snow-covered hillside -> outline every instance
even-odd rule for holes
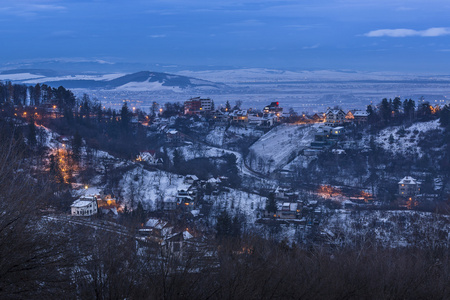
[[[247,162],[250,167],[261,172],[271,172],[284,166],[297,156],[299,152],[309,146],[314,139],[314,135],[319,124],[315,125],[281,125],[274,128],[263,136],[251,146],[249,156],[248,154]]]
[[[151,172],[136,164],[136,167],[124,174],[119,184],[124,201],[130,207],[134,206],[140,201],[146,209],[153,210],[158,208],[162,209],[162,202],[166,199],[176,197],[178,189],[186,188],[183,182],[184,177],[172,173],[161,171],[155,171]]]
[[[217,127],[210,131],[206,138],[207,143],[217,146],[222,147],[226,145],[226,144],[239,142],[239,140],[249,138],[257,138],[261,137],[264,133],[263,131],[252,128],[239,127],[235,126],[231,126],[227,128],[225,127]]]
[[[384,149],[393,153],[410,154],[416,154],[422,157],[423,153],[418,145],[419,137],[424,134],[432,130],[442,130],[439,124],[439,120],[434,120],[434,121],[415,123],[409,127],[395,126],[397,127],[389,127],[383,130],[377,135],[375,140],[377,144]],[[392,134],[392,138],[390,139],[391,134]],[[367,139],[364,141],[367,142]]]
[[[143,203],[144,208],[151,210],[161,209],[164,200],[173,200],[177,195],[177,191],[182,189],[186,190],[191,186],[184,183],[184,176],[162,171],[150,171],[146,170],[139,165],[135,165],[137,166],[124,174],[119,184],[124,202],[130,207],[135,206],[139,202]],[[228,211],[231,215],[240,214],[245,216],[247,222],[253,223],[258,216],[258,214],[265,204],[266,198],[258,195],[249,193],[234,189],[227,189],[219,194],[214,196],[205,196],[205,201],[210,202],[215,212],[218,212],[224,209]]]

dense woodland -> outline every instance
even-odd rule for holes
[[[0,219],[0,299],[46,299],[53,298],[76,299],[284,299],[332,299],[391,298],[414,299],[447,298],[450,294],[450,266],[448,249],[438,244],[392,248],[387,248],[367,240],[354,245],[337,248],[322,244],[298,245],[275,239],[264,239],[251,232],[242,230],[239,220],[224,213],[218,216],[216,228],[212,228],[201,249],[186,255],[182,260],[175,256],[157,257],[155,245],[137,243],[130,228],[130,235],[109,232],[58,221],[47,217],[46,210],[50,206],[60,210],[71,204],[70,179],[66,181],[57,160],[48,155],[39,134],[39,124],[65,135],[73,136],[70,159],[75,166],[81,158],[81,147],[86,144],[89,148],[107,151],[122,158],[131,159],[141,150],[156,149],[165,145],[162,137],[148,137],[142,125],[131,123],[133,117],[143,122],[150,122],[157,115],[157,107],[148,113],[133,111],[125,103],[120,111],[103,108],[100,102],[85,95],[80,100],[63,87],[51,88],[45,85],[31,87],[0,82],[0,103],[2,110],[0,119],[0,204],[2,215]],[[349,129],[348,135],[358,139],[367,130],[373,133],[392,125],[406,125],[418,120],[425,121],[439,118],[445,133],[416,137],[429,154],[437,147],[446,150],[434,156],[410,157],[399,155],[386,163],[386,154],[372,141],[367,152],[355,151],[340,159],[326,151],[306,169],[299,168],[297,175],[290,184],[294,187],[322,182],[333,183],[336,177],[352,173],[361,179],[361,185],[374,185],[388,205],[396,187],[388,180],[390,175],[400,172],[422,171],[430,174],[430,179],[437,175],[445,176],[445,183],[450,179],[450,107],[437,111],[428,103],[415,104],[413,100],[402,101],[397,98],[391,101],[384,98],[378,107],[368,106],[369,123],[366,127]],[[215,161],[207,159],[186,160],[175,151],[173,165],[168,158],[162,168],[180,174],[195,173],[204,178],[211,174],[229,176],[231,186],[240,186],[242,180],[237,175],[236,156],[227,154]],[[141,207],[125,215],[122,223],[139,224],[146,216]],[[176,116],[182,113],[182,105],[175,103],[166,103],[162,113],[164,117]],[[94,161],[89,162],[89,153],[83,156],[85,168],[79,176],[92,177]],[[182,119],[175,125],[189,136],[187,121]],[[108,170],[111,183],[116,177],[115,170]],[[385,164],[386,168],[380,169],[379,164]]]

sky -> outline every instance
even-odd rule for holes
[[[448,73],[450,62],[450,2],[442,0],[270,0],[231,0],[227,1],[209,0],[52,0],[0,0],[0,63],[54,59],[73,61],[96,61],[104,63],[130,62],[135,63],[154,63],[193,66],[247,68],[252,67],[297,70],[324,69],[442,73]]]

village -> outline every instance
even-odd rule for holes
[[[449,213],[449,142],[450,106],[433,106],[426,102],[416,105],[414,100],[384,99],[377,105],[370,104],[365,111],[332,107],[323,112],[296,112],[289,108],[287,114],[279,101],[268,101],[266,106],[244,109],[241,102],[216,106],[212,99],[197,97],[178,103],[153,104],[149,112],[123,104],[120,112],[107,108],[85,94],[80,100],[62,87],[45,91],[46,99],[27,98],[25,103],[2,102],[0,114],[4,135],[11,138],[2,147],[4,154],[12,149],[20,149],[13,160],[14,169],[8,169],[3,181],[13,180],[12,184],[2,186],[7,190],[25,185],[14,194],[21,200],[5,202],[8,220],[19,214],[26,225],[34,224],[33,235],[44,241],[52,234],[58,259],[60,248],[75,253],[73,262],[77,282],[93,283],[106,266],[111,268],[110,277],[123,281],[122,273],[132,264],[128,277],[134,282],[136,273],[142,286],[148,286],[146,279],[178,278],[177,286],[189,276],[204,278],[213,275],[219,278],[238,262],[243,262],[243,270],[256,261],[268,262],[267,252],[276,266],[280,253],[291,260],[291,253],[304,253],[309,261],[311,253],[324,253],[329,260],[343,249],[361,249],[370,261],[374,254],[366,249],[398,250],[403,249],[448,249],[450,224]],[[8,155],[3,155],[4,166],[9,166]],[[117,273],[116,265],[124,266]]]
[[[163,251],[182,252],[184,242],[191,245],[194,240],[201,240],[204,235],[211,233],[211,228],[219,226],[217,220],[223,210],[231,220],[235,216],[241,217],[239,227],[270,226],[293,226],[305,236],[319,228],[325,218],[333,211],[341,213],[364,210],[415,209],[421,203],[428,203],[439,200],[439,193],[421,193],[421,182],[409,175],[399,178],[396,183],[395,200],[388,205],[381,199],[377,198],[369,187],[364,188],[321,184],[306,188],[302,186],[289,186],[273,174],[257,172],[249,167],[245,158],[240,157],[241,169],[235,168],[240,177],[250,177],[264,184],[259,192],[250,192],[247,185],[237,186],[231,183],[226,173],[201,179],[193,174],[173,175],[164,171],[165,162],[160,149],[141,151],[129,164],[135,164],[141,175],[159,173],[159,186],[152,187],[163,192],[155,193],[150,185],[139,193],[141,197],[132,196],[130,191],[121,194],[120,200],[109,194],[105,194],[101,188],[80,188],[79,197],[71,206],[71,216],[76,217],[100,218],[116,222],[126,210],[143,210],[135,233],[138,238],[154,242],[162,247]],[[255,131],[263,131],[260,136],[278,126],[312,126],[311,142],[301,151],[301,156],[310,159],[327,151],[336,156],[346,155],[346,149],[354,147],[354,143],[346,137],[346,128],[364,128],[368,124],[369,113],[365,111],[350,111],[346,113],[341,109],[328,109],[326,112],[309,116],[284,113],[278,102],[272,102],[260,111],[225,108],[213,111],[214,105],[212,99],[196,97],[184,102],[184,114],[180,116],[173,116],[168,119],[162,118],[162,108],[151,122],[146,123],[150,132],[155,132],[163,137],[165,146],[180,150],[203,141],[174,128],[178,118],[196,118],[193,128],[202,122],[213,123],[213,128],[222,127],[235,128],[239,133],[239,128],[251,128]],[[226,150],[229,154],[238,156],[240,154],[229,149],[218,149],[205,144],[204,154],[215,148],[215,155]],[[135,113],[130,124],[139,123],[139,114]],[[318,236],[328,235],[327,230],[319,229]],[[171,159],[174,164],[176,159],[173,151],[171,157],[166,155],[164,159]],[[88,194],[95,189],[99,194]],[[135,198],[134,204],[130,202],[130,198]],[[160,184],[170,180],[170,184]]]

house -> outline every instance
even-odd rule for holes
[[[262,118],[260,126],[262,127],[269,128],[273,126],[278,120],[278,119],[277,115],[272,113],[267,113],[269,114],[264,114]]]
[[[148,164],[156,166],[158,165],[162,165],[163,163],[163,159],[161,158],[157,158],[156,156],[156,152],[157,151],[151,150],[147,151],[139,152],[141,153],[137,156],[136,161],[146,161]]]
[[[340,126],[344,124],[346,115],[342,109],[330,109],[326,112],[325,117],[325,124],[329,126]]]
[[[287,188],[277,187],[274,193],[276,195],[274,195],[276,200],[281,200],[294,202],[297,198],[297,194],[291,189]]]
[[[278,211],[277,214],[281,217],[279,218],[288,219],[294,219],[299,217],[300,213],[300,207],[298,203],[283,202],[281,211]]]
[[[194,197],[191,196],[186,194],[179,194],[176,196],[177,208],[184,210],[190,211],[194,209],[195,208],[195,204]]]
[[[199,180],[199,178],[195,175],[189,175],[189,174],[185,176],[184,181],[185,184],[193,184]]]
[[[247,110],[236,110],[231,113],[230,112],[231,122],[234,124],[244,125],[248,123],[248,114]]]
[[[279,107],[279,102],[270,102],[272,103],[264,107],[263,112],[266,114],[274,114],[278,117],[281,117],[283,112],[283,108]]]
[[[332,152],[333,154],[342,155],[346,154],[345,150],[341,149],[332,149]]]
[[[215,124],[220,125],[226,125],[228,122],[228,113],[225,113],[219,110],[215,110],[217,111],[212,112],[211,117],[212,115],[212,120],[213,120]]]
[[[168,222],[160,219],[154,218],[150,218],[139,231],[139,234],[146,237],[159,243],[161,243],[165,237],[169,236],[172,233],[173,227],[169,226]]]
[[[352,111],[348,111],[348,112],[345,117],[345,121],[348,122],[353,122],[354,120],[354,116]]]
[[[176,130],[172,129],[166,132],[166,141],[169,143],[178,144],[184,142],[184,135],[180,132]]]
[[[312,119],[314,123],[319,123],[324,121],[324,115],[326,114],[320,114],[320,115],[316,113],[309,119]]]
[[[336,137],[342,136],[344,132],[344,127],[340,126],[338,126],[331,129],[331,136]]]
[[[311,142],[310,148],[313,149],[317,149],[322,150],[325,148],[331,147],[332,146],[336,143],[336,139],[332,139],[332,137],[336,137],[338,135],[332,135],[332,133],[333,127],[324,125],[322,125],[317,128],[317,132],[315,134],[314,140],[315,141]],[[337,129],[338,133],[339,133],[341,129]]]
[[[211,98],[205,98],[196,97],[192,98],[188,99],[190,100],[184,102],[184,114],[187,115],[192,115],[196,114],[196,115],[210,112],[213,110],[214,106],[213,100],[209,99]]]
[[[177,208],[177,201],[175,197],[170,197],[165,199],[164,198],[163,205],[163,210],[168,211],[175,211]]]
[[[207,184],[211,185],[212,187],[216,187],[217,185],[221,183],[221,181],[218,177],[217,179],[215,178],[211,178],[207,180],[206,183]]]
[[[264,212],[264,216],[267,217],[271,217],[283,219],[296,219],[300,217],[301,211],[301,206],[299,203],[287,202],[277,202],[277,209],[276,213],[268,212],[266,209]]]
[[[189,115],[200,114],[201,102],[199,98],[199,97],[195,98],[191,98],[190,100],[184,102],[184,113],[185,115]]]
[[[261,125],[263,121],[262,117],[260,117],[256,115],[249,115],[248,118],[248,124],[250,125],[259,126]]]
[[[161,243],[163,255],[167,256],[171,254],[179,257],[183,255],[186,251],[189,244],[189,240],[193,238],[193,235],[191,234],[186,230],[186,231],[181,232],[170,235]]]
[[[82,196],[74,202],[71,206],[71,215],[76,216],[91,216],[97,214],[98,210],[97,203],[97,197],[93,196]]]
[[[367,123],[369,115],[369,113],[365,111],[356,111],[354,112],[353,113],[354,119],[353,121],[358,124],[360,125],[361,124]]]
[[[115,208],[119,207],[115,198],[111,198],[113,197],[111,195],[107,195],[103,198],[99,195],[96,196],[97,200],[97,204],[98,208],[103,207],[101,208],[106,208],[115,207]]]
[[[398,182],[399,194],[400,196],[405,197],[414,196],[420,193],[420,182],[410,176],[406,176]]]

